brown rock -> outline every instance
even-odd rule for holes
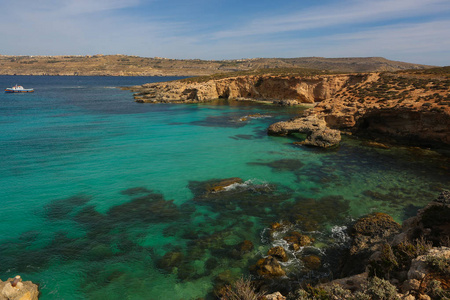
[[[283,247],[279,246],[278,246],[270,249],[269,250],[267,254],[267,255],[272,256],[281,261],[284,262],[288,261],[288,257]]]
[[[275,222],[273,223],[271,223],[270,226],[270,230],[273,231],[277,231],[282,230],[283,226],[281,223]]]
[[[276,277],[285,276],[286,274],[277,260],[277,259],[271,256],[268,256],[268,257],[260,259],[255,265],[251,267],[251,271],[255,272],[258,275],[267,278],[272,278]]]
[[[353,238],[353,243],[349,253],[354,254],[360,252],[367,249],[371,249],[372,247],[380,244],[384,240],[389,237],[390,237],[399,232],[401,226],[394,221],[392,217],[384,213],[374,213],[367,216],[361,218],[353,225],[352,229],[351,234]]]
[[[244,181],[240,178],[236,177],[232,178],[230,178],[224,179],[207,186],[206,188],[208,192],[213,192],[211,193],[219,192],[225,190],[225,188],[233,184],[237,183],[241,183]]]
[[[293,232],[289,235],[284,237],[283,239],[287,241],[293,248],[297,252],[300,248],[311,244],[314,240],[313,238],[309,237],[298,232]]]
[[[301,144],[303,145],[319,147],[324,148],[329,148],[338,145],[341,140],[340,130],[336,130],[327,128],[323,128],[312,132],[307,136],[306,140],[300,143]]]
[[[3,282],[0,281],[0,299],[15,300],[37,300],[39,295],[38,286],[30,281],[21,282],[20,275],[17,281],[17,275],[16,278],[9,278],[7,281]]]
[[[321,261],[320,257],[314,255],[310,255],[308,256],[302,257],[301,259],[307,268],[311,270],[315,270],[321,267]]]

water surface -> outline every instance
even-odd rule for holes
[[[399,222],[412,215],[445,188],[449,188],[449,159],[433,151],[398,147],[387,150],[364,147],[360,141],[344,137],[340,147],[332,150],[298,147],[291,143],[302,136],[287,138],[266,136],[266,129],[271,123],[291,117],[303,108],[284,108],[235,102],[180,105],[135,103],[130,92],[115,87],[176,79],[157,77],[90,77],[0,76],[0,86],[7,87],[17,84],[36,89],[34,94],[0,94],[0,151],[3,161],[0,165],[0,278],[4,280],[19,274],[24,278],[40,284],[43,299],[193,299],[204,297],[225,277],[234,277],[246,274],[249,266],[266,253],[269,247],[280,242],[267,239],[265,232],[270,223],[283,220],[298,223],[298,230],[316,237],[315,247],[319,249],[334,241],[333,232],[351,220],[373,211],[388,212]],[[243,182],[216,193],[208,192],[207,187],[216,180],[238,176]],[[244,255],[236,254],[236,248],[245,240],[251,240],[256,248]],[[265,118],[241,118],[256,113],[263,114]]]

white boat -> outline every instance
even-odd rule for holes
[[[5,91],[7,93],[27,93],[34,92],[34,89],[24,89],[23,86],[20,86],[16,84],[14,87],[10,88],[6,88]]]

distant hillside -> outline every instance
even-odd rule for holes
[[[378,57],[358,58],[325,58],[317,57],[295,58],[262,58],[231,60],[202,60],[196,59],[186,60],[159,58],[148,58],[135,56],[117,55],[71,56],[8,56],[0,55],[0,75],[89,75],[124,76],[189,76],[210,75],[220,73],[267,69],[278,69],[305,68],[335,72],[359,72],[394,71],[408,69],[426,69],[432,66],[393,61]]]

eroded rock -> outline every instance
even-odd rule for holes
[[[279,260],[280,261],[284,262],[288,261],[288,257],[284,248],[280,246],[276,246],[268,250],[268,251],[267,255],[272,256]]]
[[[19,275],[14,278],[9,278],[7,281],[3,282],[0,279],[0,299],[13,300],[37,300],[39,295],[38,286],[30,281],[23,281]]]
[[[261,259],[257,261],[256,265],[255,265],[251,267],[251,271],[262,277],[267,278],[273,278],[277,277],[284,276],[286,275],[285,271],[282,269],[280,264],[275,257],[269,256],[266,257]]]

